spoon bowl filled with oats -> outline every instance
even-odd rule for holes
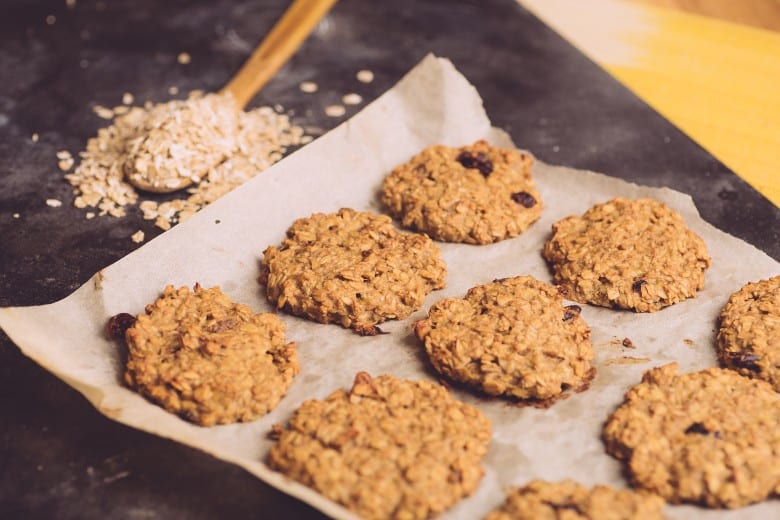
[[[168,193],[180,190],[203,181],[209,171],[229,159],[239,145],[242,126],[242,111],[255,94],[264,86],[295,51],[337,0],[295,0],[238,72],[219,93],[191,96],[185,100],[176,100],[152,106],[137,122],[133,137],[127,140],[124,160],[121,167],[125,180],[140,190],[157,193]]]

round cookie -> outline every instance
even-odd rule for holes
[[[564,518],[568,520],[662,520],[664,502],[660,497],[648,493],[625,490],[619,490],[603,485],[597,485],[592,488],[588,488],[570,480],[553,483],[540,480],[533,480],[524,486],[513,489],[509,492],[505,501],[501,506],[487,515],[484,520],[530,520]]]
[[[711,265],[706,246],[702,239],[685,226],[682,216],[660,202],[650,199],[634,199],[616,198],[606,203],[595,205],[580,217],[570,216],[552,225],[552,237],[544,245],[544,256],[552,268],[555,283],[560,285],[566,296],[576,301],[607,307],[633,310],[639,312],[652,312],[694,296],[704,285],[704,270]]]
[[[481,463],[491,439],[491,424],[479,410],[455,400],[443,386],[429,381],[408,381],[385,375],[374,378],[362,372],[356,375],[351,391],[338,390],[323,400],[310,400],[303,403],[291,419],[287,430],[277,426],[278,441],[271,448],[267,460],[272,468],[309,487],[367,519],[401,518],[410,519],[429,518],[447,509],[476,489],[483,474]]]
[[[595,369],[590,362],[594,356],[591,348],[589,327],[580,316],[580,309],[577,305],[566,306],[555,288],[528,276],[497,280],[470,289],[464,299],[450,298],[439,301],[431,307],[427,318],[413,324],[414,333],[424,344],[427,355],[436,370],[451,379],[495,396],[506,396],[550,404],[568,388],[584,390],[595,375]]]
[[[625,461],[633,485],[658,494],[671,503],[692,503],[718,508],[736,508],[780,494],[780,396],[764,381],[746,378],[729,369],[714,368],[678,376],[676,362],[646,371],[641,382],[627,392],[624,403],[608,419],[603,432],[607,452]]]
[[[539,218],[542,208],[542,201],[531,176],[532,157],[526,153],[490,146],[486,141],[480,140],[469,146],[454,148],[438,145],[427,148],[413,157],[410,161],[397,167],[385,178],[382,188],[382,200],[393,217],[399,220],[404,227],[425,233],[438,241],[478,244],[486,244],[517,236]]]
[[[772,384],[775,390],[780,392],[780,275],[754,283],[749,283],[732,295],[720,315],[719,320],[720,327],[717,336],[717,349],[719,359],[724,366],[737,370],[740,374],[765,380]]]
[[[446,266],[435,243],[425,235],[398,232],[389,217],[345,208],[333,214],[318,213],[294,222],[280,248],[270,246],[264,251],[259,282],[266,286],[267,298],[279,309],[323,323],[337,323],[366,336],[380,332],[375,324],[391,319],[402,319],[418,309],[431,291],[444,286]]]
[[[199,425],[206,426],[253,420],[265,414],[276,406],[300,369],[294,343],[285,343],[283,323],[272,313],[256,314],[248,306],[234,303],[216,287],[205,289],[196,284],[192,292],[186,287],[167,286],[160,298],[146,308],[146,313],[139,315],[125,333],[128,350],[125,379],[129,386],[167,410]]]

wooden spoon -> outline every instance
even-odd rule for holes
[[[140,137],[131,144],[131,152],[123,166],[126,180],[141,190],[158,193],[167,193],[183,189],[199,179],[211,168],[226,157],[218,148],[212,153],[203,154],[202,161],[192,155],[198,151],[181,150],[183,143],[177,143],[174,136],[179,114],[173,114],[170,120],[154,121],[149,130],[155,132],[154,139]],[[236,100],[235,107],[237,112],[241,111],[261,88],[266,84],[299,47],[316,25],[337,0],[294,0],[276,24],[236,74],[220,91],[219,95],[230,94]],[[196,162],[198,171],[187,170],[183,175],[180,168],[167,167],[166,162],[173,163],[177,162],[154,160],[161,155],[167,155],[167,148],[174,149],[171,145],[177,146],[177,153],[187,155]],[[211,143],[199,143],[207,146]]]

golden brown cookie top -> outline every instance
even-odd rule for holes
[[[737,508],[780,493],[780,396],[764,381],[746,378],[731,370],[716,368],[678,375],[676,362],[646,371],[640,383],[627,392],[624,403],[609,418],[604,428],[603,436],[609,453],[625,461],[634,485],[660,495],[672,503],[686,502],[721,508]]]
[[[584,520],[662,520],[664,501],[658,496],[643,492],[636,492],[628,490],[618,490],[602,484],[589,488],[570,480],[558,482],[548,482],[541,480],[534,480],[525,485],[514,489],[509,492],[505,501],[501,506],[486,516],[484,520],[526,520],[549,519]]]
[[[552,269],[555,283],[561,286],[566,296],[580,302],[641,312],[652,312],[694,296],[704,285],[704,270],[711,265],[706,246],[702,239],[686,227],[681,215],[664,204],[652,199],[635,199],[618,198],[593,206],[580,217],[570,216],[553,224],[551,238],[545,243],[544,256]]]
[[[486,244],[517,236],[539,218],[542,208],[542,201],[531,176],[532,159],[530,155],[516,150],[494,147],[481,140],[471,145],[456,148],[438,145],[427,148],[405,163],[395,168],[383,181],[382,200],[392,216],[400,221],[404,227],[426,233],[437,241]]]
[[[491,439],[490,423],[479,410],[455,400],[443,386],[429,381],[408,381],[385,375],[374,378],[363,372],[356,375],[351,391],[338,390],[323,400],[310,400],[303,403],[295,413],[286,429],[277,428],[278,441],[269,452],[268,463],[274,469],[314,489],[365,518],[372,519],[396,518],[415,519],[429,518],[445,510],[476,489],[483,474],[481,463]]]
[[[444,286],[446,267],[436,244],[425,235],[398,231],[387,216],[343,208],[336,213],[324,214],[320,213],[294,221],[280,247],[268,247],[263,254],[260,283],[265,285],[268,299],[279,309],[323,323],[336,323],[362,334],[377,334],[377,324],[390,319],[402,319],[420,307],[428,293]]]
[[[300,370],[294,343],[285,343],[284,325],[273,313],[257,314],[248,306],[232,302],[218,287],[204,289],[196,284],[193,290],[166,286],[162,296],[146,308],[145,314],[140,314],[125,334],[128,350],[125,379],[129,386],[167,410],[202,426],[254,420],[274,408]]]
[[[724,366],[737,370],[740,374],[765,380],[772,384],[776,391],[780,391],[780,275],[768,279],[747,284],[738,291],[731,295],[719,318],[720,325],[717,337],[718,358]]]
[[[431,306],[427,319],[414,323],[415,334],[424,344],[428,356],[436,370],[453,380],[478,389],[490,395],[502,395],[549,405],[567,389],[584,389],[596,373],[590,362],[594,356],[591,348],[589,327],[580,316],[580,308],[575,305],[565,306],[556,288],[528,276],[503,279],[471,288],[464,298],[447,298]]]

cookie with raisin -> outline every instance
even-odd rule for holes
[[[513,489],[509,492],[504,503],[486,516],[484,520],[527,520],[564,518],[568,520],[662,520],[664,501],[659,497],[649,493],[615,489],[605,485],[599,485],[589,488],[570,480],[558,482],[549,482],[541,480],[533,480],[527,484]]]
[[[780,275],[768,279],[747,284],[731,296],[719,317],[719,328],[716,341],[718,357],[723,366],[737,370],[741,375],[767,380],[780,393]]]
[[[403,380],[386,374],[373,378],[365,372],[357,373],[352,389],[335,391],[323,400],[307,400],[296,410],[287,427],[277,426],[274,432],[278,438],[266,458],[271,468],[313,489],[366,519],[426,519],[441,513],[475,491],[484,473],[481,463],[491,439],[491,423],[479,410],[455,399],[446,388],[434,382]]]
[[[714,368],[679,375],[677,363],[672,363],[646,371],[641,382],[626,393],[625,400],[609,418],[604,427],[603,437],[608,453],[623,461],[633,485],[659,495],[671,503],[692,503],[714,508],[738,508],[780,494],[780,395],[765,381],[747,378],[730,369]]]
[[[527,275],[499,280],[471,288],[463,298],[448,298],[433,304],[426,319],[417,321],[412,328],[422,342],[434,369],[448,378],[493,396],[504,396],[527,401],[531,404],[546,405],[561,397],[567,389],[584,390],[596,373],[591,361],[594,357],[590,340],[590,329],[580,314],[580,307],[574,305],[566,306],[556,288]]]
[[[381,332],[376,325],[387,320],[404,318],[419,308],[429,293],[445,285],[446,267],[438,247],[430,238],[422,234],[402,232],[396,229],[388,216],[344,208],[335,213],[319,213],[295,221],[287,232],[287,237],[279,247],[271,246],[264,250],[259,281],[265,287],[268,300],[281,310],[322,323],[337,323],[360,334],[371,335]]]
[[[130,324],[125,313],[111,323],[114,328],[122,324],[128,349],[124,378],[128,385],[151,401],[193,423],[204,426],[251,421],[267,413],[277,405],[300,370],[295,343],[286,343],[284,323],[271,313],[256,313],[246,305],[235,303],[217,287],[205,289],[196,284],[194,288],[166,286],[162,295]]]
[[[467,146],[453,147],[437,145],[425,149],[392,171],[383,181],[381,197],[390,214],[406,228],[425,233],[437,241],[477,244],[487,244],[517,236],[539,218],[542,210],[542,201],[531,174],[533,159],[529,154],[513,149],[497,148],[482,140]]]
[[[681,215],[661,202],[651,199],[616,198],[605,203],[595,205],[581,216],[570,216],[553,224],[551,236],[544,245],[543,254],[553,272],[554,282],[560,286],[566,297],[584,303],[639,312],[652,312],[694,296],[704,286],[704,272],[711,265],[705,242],[687,227]]]

